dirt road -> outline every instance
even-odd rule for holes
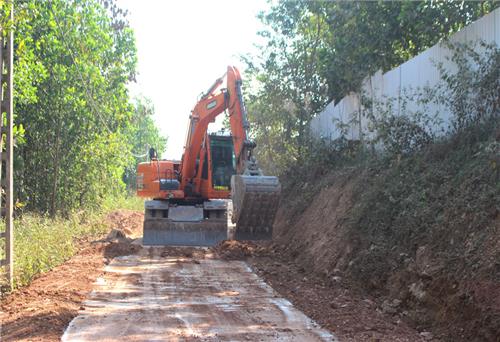
[[[214,259],[208,251],[194,249],[144,248],[138,254],[115,258],[105,269],[106,275],[98,279],[92,293],[80,313],[70,324],[63,336],[62,341],[137,341],[141,340],[196,341],[336,341],[335,337],[292,306],[290,302],[280,297],[249,268],[245,262]]]
[[[35,279],[31,284],[1,299],[0,304],[0,341],[60,341],[62,336],[64,340],[155,340],[210,341],[229,340],[260,341],[265,340],[299,341],[336,340],[328,331],[333,331],[340,341],[387,341],[402,342],[427,341],[419,333],[410,327],[397,315],[384,314],[377,303],[336,281],[330,282],[307,275],[301,265],[286,257],[279,246],[228,241],[211,250],[188,248],[144,248],[131,242],[142,233],[143,213],[121,210],[110,214],[106,221],[114,231],[105,239],[84,244],[80,253],[61,265]],[[324,331],[314,324],[305,315],[320,323]]]

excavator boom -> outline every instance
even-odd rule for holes
[[[281,187],[277,177],[263,175],[252,154],[255,145],[248,137],[249,124],[242,94],[242,82],[238,69],[230,66],[224,76],[218,79],[198,101],[191,113],[185,148],[181,162],[152,159],[148,162],[138,164],[138,196],[153,198],[145,202],[144,245],[189,245],[210,246],[228,238],[229,234],[237,240],[259,240],[272,238],[272,227],[280,196]],[[228,113],[231,132],[230,136],[208,134],[208,126],[216,117],[224,112]]]

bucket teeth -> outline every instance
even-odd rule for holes
[[[277,177],[271,176],[254,176],[234,175],[231,180],[232,184],[233,215],[232,220],[236,225],[234,236],[235,240],[268,240],[272,239],[273,224],[275,216],[279,203],[281,190],[281,186]]]

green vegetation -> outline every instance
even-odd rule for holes
[[[310,268],[320,265],[319,274],[339,274],[381,301],[397,301],[399,311],[420,329],[441,333],[444,340],[462,341],[477,340],[492,341],[496,339],[499,323],[498,307],[491,304],[491,296],[498,297],[498,284],[500,277],[499,261],[500,166],[500,48],[479,41],[477,45],[461,44],[451,45],[451,59],[457,68],[452,72],[440,66],[442,85],[409,95],[421,102],[421,108],[410,111],[404,104],[409,98],[400,97],[401,113],[396,115],[390,106],[379,106],[375,103],[365,103],[366,115],[375,130],[373,144],[385,150],[370,149],[370,145],[341,138],[334,141],[307,141],[297,159],[286,162],[283,173],[283,208],[291,213],[283,231],[293,231],[281,241],[286,247],[299,246],[290,252],[300,262],[308,259]],[[451,115],[450,126],[445,135],[434,134],[431,128],[435,128],[431,113],[424,106],[432,101],[448,109]],[[306,216],[319,207],[336,223],[323,227],[319,238],[314,226],[321,225],[317,217]],[[325,201],[325,193],[334,198],[333,189],[342,200]],[[306,222],[305,226],[293,227],[294,222]],[[322,251],[314,240],[324,243]],[[310,237],[310,241],[296,241]]]
[[[16,143],[14,164],[15,216],[15,282],[17,286],[27,284],[35,276],[65,261],[77,251],[79,242],[102,235],[106,228],[102,222],[106,213],[117,208],[143,209],[142,200],[127,195],[126,188],[132,189],[136,180],[133,176],[136,165],[150,145],[161,153],[166,148],[166,138],[162,137],[153,120],[154,108],[146,98],[131,99],[126,84],[135,81],[137,56],[134,34],[127,21],[126,12],[119,8],[115,0],[15,0],[15,23],[9,22],[9,5],[4,1],[0,1],[0,24],[4,30],[15,28],[14,59],[14,106]]]
[[[403,110],[399,116],[378,107],[368,108],[377,129],[375,142],[385,147],[384,152],[376,152],[359,143],[342,139],[310,143],[304,146],[305,155],[286,170],[282,178],[284,221],[281,227],[280,242],[305,269],[312,269],[322,276],[338,274],[382,302],[397,302],[399,312],[420,329],[441,334],[440,338],[452,341],[495,341],[499,324],[498,307],[492,306],[491,297],[498,297],[498,284],[500,280],[499,220],[500,214],[500,62],[500,48],[479,44],[482,53],[478,54],[478,47],[463,45],[451,46],[456,67],[454,72],[440,68],[445,86],[430,90],[428,101],[438,101],[449,108],[452,115],[451,126],[446,136],[424,134],[432,124],[420,113]],[[316,216],[318,212],[327,216],[326,223]]]
[[[102,206],[102,211],[107,212],[118,209],[124,209],[140,211],[144,211],[144,198],[138,197],[133,194],[127,195],[123,195],[121,194],[117,196],[110,196],[105,199]]]
[[[443,267],[448,273],[467,274],[472,275],[479,270],[477,263],[481,261],[486,262],[486,256],[475,253],[485,246],[484,236],[496,236],[497,229],[495,225],[500,197],[499,169],[495,162],[497,150],[491,132],[472,142],[465,136],[471,132],[467,131],[448,140],[430,145],[417,153],[389,163],[385,160],[371,163],[369,170],[364,170],[353,201],[356,205],[352,213],[352,229],[355,234],[363,236],[363,242],[369,245],[360,248],[369,248],[372,243],[379,248],[381,260],[385,258],[397,259],[400,253],[415,254],[419,245],[427,245],[433,252],[446,251],[447,255],[440,255],[446,263]],[[375,263],[371,260],[360,260],[354,266],[357,276],[366,280],[372,277],[389,277],[391,272],[391,264],[385,264]],[[494,264],[485,265],[489,270],[479,269],[490,277],[494,277]],[[500,256],[500,251],[489,250],[497,260]],[[470,254],[464,253],[465,244]],[[371,259],[375,253],[369,252]],[[476,269],[472,268],[476,263]]]
[[[152,118],[154,111],[153,105],[149,99],[142,97],[137,97],[133,105],[133,115],[128,134],[131,147],[133,152],[131,161],[126,166],[123,178],[129,193],[135,191],[136,183],[136,167],[139,162],[145,161],[149,148],[153,148],[157,151],[159,156],[166,149],[167,137],[162,137]]]
[[[14,248],[15,252],[14,279],[16,287],[26,285],[36,276],[51,269],[56,266],[61,264],[75,254],[80,246],[78,241],[96,238],[103,235],[106,231],[108,227],[102,222],[102,215],[85,213],[71,215],[65,218],[52,218],[45,216],[34,214],[26,214],[14,221],[15,231],[15,241]]]
[[[137,162],[136,153],[144,154],[144,144],[163,150],[167,140],[161,137],[152,120],[153,109],[144,98],[131,101],[126,84],[135,80],[137,56],[134,35],[127,22],[125,12],[118,8],[113,0],[53,0],[47,1],[27,0],[16,2],[15,30],[15,105],[16,125],[24,130],[17,141],[15,168],[15,181],[16,200],[24,205],[27,210],[56,215],[68,215],[76,209],[98,209],[108,196],[117,196],[124,192],[127,175],[134,169]]]
[[[466,45],[449,46],[455,51],[452,58],[458,69],[452,73],[440,67],[445,86],[433,92],[435,99],[442,101],[452,112],[450,135],[443,137],[430,137],[423,142],[421,133],[429,128],[417,121],[412,113],[403,113],[402,117],[412,124],[413,130],[393,120],[387,120],[387,113],[379,113],[379,131],[378,140],[388,147],[386,154],[376,160],[372,158],[370,165],[357,191],[356,205],[352,216],[353,230],[361,233],[367,241],[382,246],[381,251],[388,252],[393,259],[397,253],[415,254],[417,245],[426,245],[434,251],[446,250],[447,254],[442,256],[445,268],[454,278],[466,274],[472,278],[478,271],[489,277],[495,277],[494,265],[487,263],[486,256],[475,252],[487,247],[484,236],[498,236],[496,224],[500,200],[499,136],[500,70],[500,51],[498,47],[479,44],[482,50],[480,55],[474,47]],[[376,271],[379,277],[389,277],[390,269],[385,270],[386,274],[379,269],[369,270],[370,262],[360,262],[359,276],[370,277]],[[496,253],[495,258],[500,258],[500,251],[490,248],[486,253]],[[465,245],[470,254],[464,253]],[[382,260],[390,255],[381,256]]]
[[[309,142],[308,127],[310,120],[332,100],[338,101],[351,91],[358,91],[363,78],[379,70],[386,71],[407,60],[500,5],[497,1],[316,1],[279,1],[273,4],[269,11],[261,14],[261,18],[267,29],[260,34],[267,40],[261,55],[245,57],[250,73],[257,84],[248,96],[249,112],[252,122],[253,134],[259,147],[257,151],[259,160],[268,172],[281,173],[299,163],[303,163],[309,152],[306,146]]]

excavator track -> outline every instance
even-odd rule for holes
[[[233,207],[232,220],[236,225],[234,233],[234,239],[239,240],[272,240],[273,224],[276,212],[279,204],[281,189],[281,185],[278,178],[273,176],[259,176],[233,175],[231,180],[232,188],[232,195]]]

